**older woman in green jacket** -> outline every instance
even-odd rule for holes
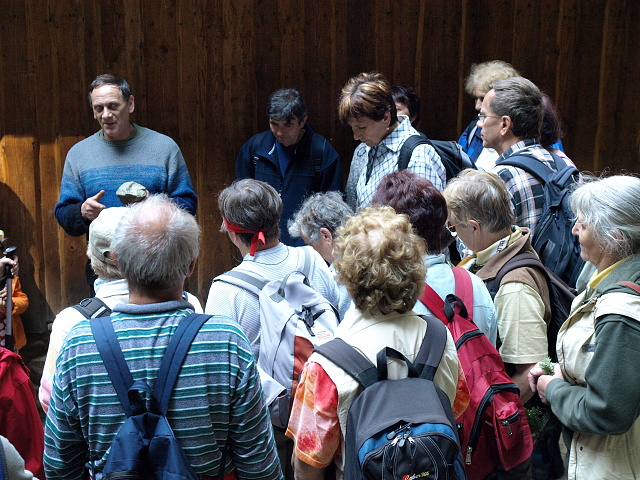
[[[565,428],[565,437],[569,447],[568,480],[640,479],[640,309],[640,294],[636,291],[640,277],[640,179],[629,176],[613,176],[608,178],[583,184],[572,194],[571,205],[577,217],[573,232],[580,240],[582,258],[594,264],[597,269],[585,290],[573,302],[571,314],[561,329],[557,342],[558,362],[554,375],[544,375],[541,366],[534,367],[529,375],[530,385],[550,407]]]

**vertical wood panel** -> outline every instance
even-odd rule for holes
[[[558,30],[558,43],[560,52],[557,87],[555,99],[561,110],[566,135],[563,141],[568,154],[581,169],[594,169],[594,139],[596,134],[598,113],[599,78],[602,43],[602,36],[604,16],[604,2],[583,2],[579,0],[562,0],[560,12],[561,18]]]
[[[607,2],[604,14],[601,64],[598,100],[597,129],[595,141],[593,166],[594,170],[599,171],[609,167],[615,170],[635,170],[631,166],[620,162],[619,158],[624,156],[620,144],[611,141],[613,131],[628,131],[631,135],[633,130],[639,128],[640,108],[637,102],[630,102],[629,99],[637,95],[637,82],[640,77],[640,68],[637,54],[635,58],[629,58],[632,51],[636,51],[639,44],[638,15],[629,15],[627,10],[628,2]],[[633,151],[639,151],[629,144]],[[629,49],[634,45],[636,50]]]
[[[458,2],[451,2],[447,4],[435,2],[427,5],[424,31],[417,34],[425,39],[424,62],[422,73],[423,82],[420,86],[420,95],[423,103],[422,112],[421,130],[433,139],[457,139],[457,106],[459,86],[458,56],[460,51],[461,10]]]

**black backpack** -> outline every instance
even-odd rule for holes
[[[504,276],[511,271],[519,268],[528,267],[536,269],[545,274],[550,296],[552,317],[547,327],[548,353],[552,360],[557,363],[556,343],[559,330],[562,325],[570,314],[572,302],[576,295],[575,290],[567,285],[552,271],[547,267],[533,254],[524,252],[516,255],[503,265],[494,278],[484,281],[493,299],[497,293]]]
[[[96,297],[92,297],[84,299],[77,304],[71,307],[78,311],[87,319],[96,318],[111,315],[111,310],[100,298]]]
[[[95,297],[86,298],[82,300],[77,304],[71,307],[75,309],[81,313],[86,319],[96,318],[111,315],[111,310],[100,298],[93,296]],[[182,300],[188,301],[188,297],[186,292],[182,292]]]
[[[90,322],[96,345],[127,418],[119,430],[111,446],[103,472],[103,479],[160,480],[164,479],[179,480],[199,480],[166,418],[167,410],[172,392],[183,362],[193,340],[201,327],[210,317],[209,315],[191,314],[181,320],[172,337],[162,359],[154,389],[143,381],[134,381],[119,344],[110,317],[91,318]],[[140,396],[140,391],[148,392],[150,398],[148,407]],[[224,449],[220,469],[220,479],[224,473],[226,448]]]
[[[433,316],[424,317],[428,323],[427,333],[415,362],[411,362],[397,350],[389,347],[384,348],[377,354],[377,367],[341,338],[335,338],[314,350],[334,362],[360,383],[365,388],[352,403],[348,414],[345,443],[345,461],[344,480],[423,479],[447,478],[459,480],[466,479],[459,443],[449,399],[432,381],[445,348],[447,337],[445,325]],[[408,368],[409,377],[397,380],[387,380],[387,358],[394,358],[405,362]]]
[[[456,176],[463,170],[469,168],[476,169],[475,164],[456,142],[452,141],[431,140],[422,134],[417,135],[413,135],[406,139],[399,152],[397,170],[403,170],[407,168],[412,155],[413,151],[418,145],[425,144],[431,145],[439,156],[446,171],[446,178],[447,182]]]
[[[579,239],[571,233],[575,220],[575,216],[570,207],[569,202],[570,192],[578,177],[579,173],[576,167],[569,165],[559,156],[551,153],[557,170],[555,172],[533,156],[524,154],[515,155],[498,161],[496,165],[517,167],[536,177],[543,184],[544,200],[543,213],[536,227],[531,243],[543,264],[570,286],[575,288],[577,279],[584,265],[584,261],[580,256]]]

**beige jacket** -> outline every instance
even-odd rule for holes
[[[587,369],[593,357],[596,343],[595,324],[596,319],[606,315],[619,315],[631,318],[640,322],[640,296],[619,292],[613,292],[594,297],[583,305],[585,294],[584,292],[574,300],[572,313],[562,327],[558,336],[557,348],[559,360],[566,381],[574,385],[586,386],[585,378]],[[571,442],[567,473],[569,480],[625,480],[640,479],[640,417],[625,433],[618,435],[605,435],[574,432]],[[623,382],[624,371],[609,373],[621,376],[619,381]]]

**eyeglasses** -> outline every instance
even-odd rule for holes
[[[455,225],[447,224],[446,228],[451,232],[449,233],[456,234],[456,227],[461,224],[457,224]]]
[[[501,116],[497,115],[488,115],[478,114],[477,116],[477,120],[479,121],[483,121],[483,123],[485,119],[490,117],[501,118]]]

